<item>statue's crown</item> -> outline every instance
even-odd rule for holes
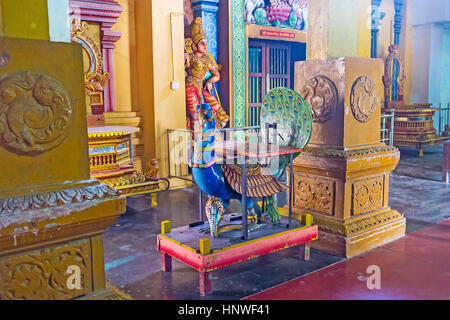
[[[205,35],[206,34],[203,28],[202,22],[202,18],[198,17],[193,21],[192,26],[192,31],[191,33],[193,42],[196,44],[198,44],[199,43],[201,39],[205,39],[206,38]]]

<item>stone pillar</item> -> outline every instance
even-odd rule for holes
[[[295,62],[295,90],[302,94],[312,111],[314,121],[311,140],[307,148],[294,162],[294,211],[298,214],[306,212],[313,214],[313,222],[319,226],[319,239],[311,243],[313,247],[346,257],[352,257],[405,235],[405,219],[402,214],[388,207],[389,183],[389,174],[396,166],[400,158],[400,152],[396,148],[380,143],[380,118],[383,89],[382,81],[383,67],[382,61],[377,59],[345,57]]]
[[[106,287],[102,235],[126,209],[124,198],[114,189],[90,178],[83,76],[82,47],[74,44],[2,37],[0,41],[2,52],[11,58],[2,64],[0,127],[0,167],[4,168],[0,180],[0,300],[19,299],[53,299],[62,300],[85,297],[102,299],[114,296],[114,292]]]
[[[49,18],[47,8],[47,0],[24,0],[20,1],[14,0],[0,0],[1,8],[0,24],[3,28],[3,36],[27,39],[50,40],[49,29]]]

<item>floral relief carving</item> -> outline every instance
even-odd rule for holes
[[[355,215],[365,213],[382,208],[383,206],[384,188],[383,190],[384,181],[384,177],[378,177],[376,178],[368,179],[356,182],[353,185],[353,195],[352,214]]]
[[[18,214],[23,213],[28,210],[56,207],[60,205],[65,205],[77,203],[82,203],[86,201],[96,200],[113,197],[117,197],[121,194],[115,189],[109,185],[101,184],[96,184],[94,185],[90,185],[46,193],[28,195],[9,198],[0,198],[0,216],[3,214]]]
[[[360,122],[364,123],[369,121],[375,113],[380,103],[380,99],[378,95],[375,81],[371,77],[367,76],[361,76],[355,80],[351,90],[350,101],[352,112],[355,118]]]
[[[314,122],[324,123],[334,116],[338,102],[338,96],[337,89],[333,81],[326,77],[321,75],[319,75],[308,80],[305,84],[302,91],[302,95],[310,108],[312,113]]]
[[[86,294],[92,290],[91,279],[90,246],[87,240],[82,240],[77,242],[55,247],[32,251],[25,254],[10,256],[0,259],[0,277],[2,280],[0,287],[0,300],[33,299],[55,299],[60,300],[74,298]],[[70,274],[65,274],[69,266],[78,266],[80,269],[80,288],[67,288],[67,281]]]
[[[330,215],[334,215],[334,202],[335,184],[331,181],[315,179],[297,175],[294,176],[294,206],[298,208],[317,210],[318,211]]]
[[[68,137],[71,125],[73,108],[71,100],[67,91],[59,81],[42,73],[27,71],[21,71],[6,77],[0,81],[0,145],[9,151],[20,155],[35,156],[46,152],[58,146]]]

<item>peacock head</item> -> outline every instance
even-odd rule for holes
[[[198,121],[195,122],[195,128],[194,141],[203,145],[213,143],[214,141],[215,123],[215,119],[210,105],[206,103],[197,106],[197,111]]]
[[[197,106],[197,111],[199,119],[202,122],[207,122],[211,121],[212,118],[213,120],[213,114],[211,106],[207,103],[200,104],[202,105]]]

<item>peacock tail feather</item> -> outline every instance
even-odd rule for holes
[[[298,93],[291,89],[279,87],[281,88],[275,88],[268,92],[263,101],[261,109],[261,126],[262,136],[266,136],[266,123],[277,123],[277,130],[279,134],[275,143],[279,145],[290,146],[294,146],[301,149],[305,148],[311,138],[312,130],[312,114],[304,98]],[[278,160],[278,166],[274,168],[270,167],[270,172],[275,178],[280,179],[284,174],[290,162],[290,155],[281,155]],[[266,203],[267,207],[262,211],[267,211],[271,218],[273,223],[278,223],[281,221],[280,216],[275,204],[275,200],[273,195],[266,197]],[[297,153],[293,155],[294,160],[300,153]]]
[[[293,146],[303,149],[309,142],[312,132],[312,114],[306,102],[300,94],[291,89],[279,87],[270,90],[263,100],[261,110],[261,126],[262,136],[265,136],[266,123],[276,123],[279,135],[275,144],[287,146]],[[273,168],[270,173],[278,179],[280,179],[289,163],[290,155],[281,155],[279,159],[279,164],[278,168]],[[293,155],[295,159],[299,153]]]

